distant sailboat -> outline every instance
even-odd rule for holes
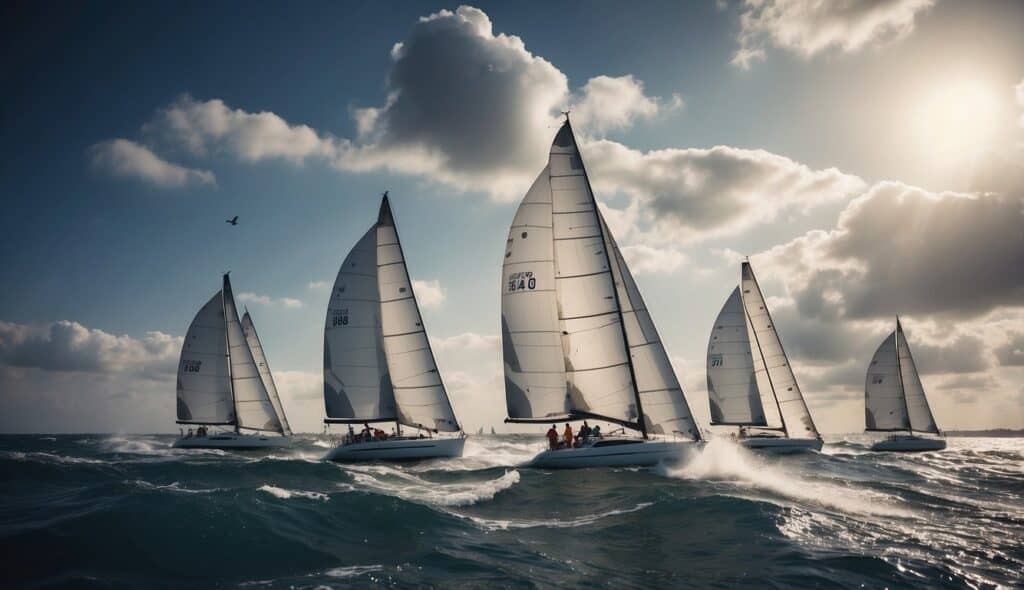
[[[874,444],[871,449],[877,451],[919,451],[940,450],[946,448],[946,440],[917,436],[914,432],[941,435],[929,406],[922,383],[900,323],[897,317],[896,328],[881,344],[876,351],[868,368],[865,385],[866,432],[894,432],[907,431],[906,435],[896,434]]]
[[[478,429],[477,434],[478,435],[483,435],[484,433],[484,429],[482,426]]]
[[[508,422],[549,424],[582,419],[609,421],[639,432],[642,437],[608,437],[587,439],[579,447],[541,452],[532,462],[533,466],[558,468],[621,465],[646,465],[684,454],[701,436],[642,297],[596,203],[568,118],[556,135],[550,150],[549,160],[519,206],[508,235],[502,277],[502,334]]]
[[[176,448],[217,448],[244,449],[288,446],[291,442],[291,433],[262,347],[249,313],[240,322],[231,287],[229,276],[224,274],[222,288],[198,312],[187,331],[180,358],[177,383],[177,424],[198,426],[204,431],[209,426],[233,427],[231,431],[184,436],[173,443]],[[269,432],[281,436],[267,436]],[[243,435],[242,430],[253,431]]]
[[[495,429],[492,425],[490,428],[490,433],[491,435],[495,435],[496,433]]]
[[[792,452],[821,449],[822,441],[804,400],[770,315],[764,298],[749,262],[743,261],[741,269],[741,285],[734,289],[717,317],[709,340],[707,356],[707,374],[711,424],[741,426],[741,444],[749,448],[769,449],[779,452]],[[749,428],[758,429],[754,435],[749,432]]]
[[[379,460],[400,460],[461,456],[465,440],[437,368],[412,287],[388,198],[385,192],[377,221],[355,245],[342,264],[332,290],[327,312],[324,336],[324,396],[327,424],[354,424],[395,422],[396,434],[385,439],[363,437],[350,427],[344,443],[328,452],[324,459],[336,461]],[[402,436],[403,425],[431,435]],[[439,437],[439,433],[459,434]]]

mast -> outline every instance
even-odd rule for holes
[[[226,349],[228,376],[229,390],[231,394],[232,402],[232,406],[234,409],[234,429],[236,434],[240,434],[240,429],[238,415],[238,408],[234,392],[234,386],[232,372],[232,366],[230,348],[230,341],[228,335],[227,325],[228,321],[226,306],[226,299],[229,295],[233,298],[229,280],[229,271],[223,274],[222,303],[222,315],[224,319],[224,336],[226,345]]]
[[[907,417],[907,425],[909,434],[913,436],[913,430],[911,416],[909,409],[909,405],[907,401],[902,369],[902,363],[900,362],[899,347],[899,338],[902,331],[899,319],[897,314],[896,319],[895,344],[895,351],[897,366],[897,373],[899,377],[900,385],[900,392],[904,405],[905,412]]]
[[[606,263],[613,282],[613,294],[625,352],[628,364],[638,416],[639,429],[644,439],[648,438],[646,424],[634,365],[631,351],[629,347],[618,289],[614,282],[614,275],[607,237],[605,233],[604,223],[599,223],[598,228],[601,234]],[[596,216],[599,220],[603,219],[592,188],[582,155],[572,129],[569,117],[569,111],[563,111],[566,118],[565,124],[568,128],[576,151],[580,158],[580,164],[583,170],[583,175]],[[624,285],[624,278],[620,277]]]

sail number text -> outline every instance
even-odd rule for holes
[[[536,287],[536,279],[530,271],[522,272],[513,273],[509,275],[507,284],[508,292],[514,292],[526,290],[534,290]]]

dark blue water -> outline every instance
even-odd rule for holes
[[[549,472],[515,467],[541,448],[539,440],[515,435],[471,437],[465,459],[402,465],[341,466],[318,461],[328,443],[308,436],[293,450],[254,454],[170,450],[171,436],[0,436],[0,583],[17,587],[500,587],[727,588],[1021,587],[1024,577],[1024,439],[950,439],[950,449],[937,454],[874,455],[855,442],[829,445],[821,455],[770,457],[753,454],[724,441],[712,443],[688,465],[670,468]]]

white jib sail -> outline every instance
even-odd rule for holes
[[[637,285],[603,217],[599,212],[606,242],[612,253],[613,274],[619,294],[619,298],[629,351],[632,358],[637,390],[640,397],[647,432],[655,434],[680,435],[693,439],[700,439],[700,434],[666,351]]]
[[[389,375],[400,422],[407,425],[447,432],[458,432],[460,427],[455,416],[435,361],[413,290],[388,199],[386,194],[382,201],[377,226],[377,260],[378,290],[380,297],[381,333]]]
[[[291,436],[292,432],[289,425],[263,348],[249,312],[245,311],[242,320],[242,327],[249,347],[257,366],[265,387],[283,430],[283,434]]]
[[[900,373],[899,361],[897,356],[896,335],[894,330],[877,348],[867,370],[865,385],[865,409],[866,429],[883,431],[908,430],[910,426]]]
[[[755,371],[753,352],[740,288],[736,287],[726,301],[714,323],[707,348],[707,383],[710,409],[711,423],[717,425],[738,425],[767,426],[761,395]]]
[[[749,263],[743,262],[741,274],[741,294],[756,344],[759,348],[767,373],[767,377],[777,402],[787,434],[791,438],[819,438],[818,434],[772,320],[765,301]]]
[[[897,351],[907,412],[911,428],[915,431],[938,434],[939,430],[929,406],[920,377],[901,326],[897,319]]]
[[[242,329],[232,293],[229,277],[224,275],[224,311],[231,370],[231,380],[238,426],[242,428],[283,433],[282,425],[273,406]]]
[[[222,292],[218,291],[197,313],[187,331],[181,352],[177,380],[177,420],[182,423],[234,425],[235,421],[235,411],[232,398]]]

